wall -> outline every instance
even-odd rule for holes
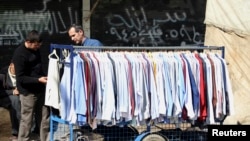
[[[34,0],[36,1],[28,0],[1,0],[0,5],[0,57],[0,67],[5,66],[11,57],[14,49],[23,41],[25,37],[27,32],[32,29],[35,29],[42,33],[44,40],[42,50],[42,54],[44,58],[45,65],[47,60],[47,56],[49,52],[49,47],[50,43],[56,43],[67,44],[71,43],[67,34],[67,28],[73,23],[81,23],[81,19],[82,15],[81,10],[81,1],[79,0],[74,1],[68,0]]]
[[[204,41],[205,27],[204,22],[205,8],[206,0],[157,0],[159,1],[147,0],[97,0],[93,1],[90,1],[90,11],[92,11],[87,27],[90,27],[90,37],[99,39],[105,46],[169,46],[192,45],[203,45]],[[88,10],[88,2],[80,0],[73,1],[71,0],[38,0],[34,1],[30,0],[1,0],[0,5],[0,67],[7,65],[15,47],[23,41],[26,33],[31,29],[35,29],[43,33],[44,43],[42,49],[43,60],[46,65],[48,62],[47,56],[49,52],[49,43],[71,44],[67,34],[67,27],[73,23],[85,24],[85,19],[82,19],[83,15],[88,15],[86,9]],[[98,2],[96,7],[93,6]],[[85,14],[82,13],[83,10]]]
[[[192,45],[199,45],[203,44],[204,40],[204,36],[205,26],[203,23],[205,11],[206,0],[159,0],[155,1],[151,0],[100,0],[93,12],[91,16],[91,35],[101,40],[105,45],[110,46],[169,46]],[[97,1],[92,1],[93,6]]]

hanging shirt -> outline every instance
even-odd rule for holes
[[[68,121],[68,116],[70,112],[71,100],[71,78],[72,80],[71,71],[72,71],[71,68],[70,62],[72,61],[70,55],[66,58],[65,57],[64,70],[61,80],[60,85],[61,101],[61,112],[60,114],[62,119]]]
[[[173,100],[171,90],[170,78],[169,69],[168,60],[164,52],[163,54],[162,52],[161,57],[163,61],[163,66],[164,70],[163,77],[164,89],[165,87],[164,91],[165,97],[166,109],[167,107],[166,112],[167,117],[168,117],[172,116],[173,104]]]
[[[72,112],[72,114],[76,113],[76,117],[74,116],[72,116],[72,120],[71,118],[72,123],[76,123],[81,126],[82,125],[86,124],[86,113],[87,109],[86,100],[86,92],[87,94],[86,87],[86,80],[84,75],[85,73],[84,68],[83,61],[79,55],[78,53],[78,55],[74,57],[74,61],[75,67],[73,75],[72,84],[72,95],[74,95],[74,101],[76,102],[72,102],[73,105],[71,106],[75,106],[75,107]],[[77,118],[77,121],[75,122],[75,118]]]
[[[55,58],[49,58],[48,74],[46,86],[45,101],[45,105],[53,107],[60,110],[60,101],[59,86],[60,82],[59,71],[59,60]]]

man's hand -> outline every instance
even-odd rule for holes
[[[19,92],[16,87],[13,91],[13,95],[19,95]]]
[[[45,77],[41,77],[37,80],[40,82],[44,84],[48,83],[47,82],[47,77],[43,76]]]

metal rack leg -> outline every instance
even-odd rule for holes
[[[50,141],[54,141],[54,122],[55,122],[63,124],[69,125],[69,128],[70,132],[69,130],[70,134],[70,141],[73,141],[74,140],[73,136],[74,138],[73,129],[73,124],[70,124],[70,123],[66,121],[61,119],[58,117],[54,115],[50,115]]]

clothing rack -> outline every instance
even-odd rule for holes
[[[52,52],[55,48],[59,53],[59,57],[60,59],[63,55],[63,50],[67,50],[70,52],[75,52],[85,50],[96,50],[100,51],[104,50],[117,51],[121,50],[132,51],[155,51],[177,50],[187,50],[194,51],[213,50],[217,50],[221,51],[221,54],[222,58],[225,58],[225,47],[223,46],[175,46],[155,47],[130,47],[122,46],[124,47],[117,46],[119,47],[101,46],[96,47],[94,46],[81,46],[67,45],[55,44],[51,44],[50,47],[50,52]],[[73,125],[68,122],[63,120],[56,116],[51,113],[50,125],[51,127],[55,126],[53,124],[54,122],[58,122],[63,124],[67,124],[69,125],[70,137],[70,141],[73,141]],[[53,139],[53,129],[50,129],[50,134],[51,132],[50,139],[52,141]],[[147,129],[148,132],[150,129],[150,124]],[[73,73],[71,70],[71,75],[72,77]],[[71,54],[71,59],[73,59],[73,57]],[[71,66],[72,67],[73,67],[72,63]]]
[[[222,57],[224,58],[225,51],[225,47],[223,46],[172,46],[154,47],[147,47],[149,46],[141,47],[143,46],[138,47],[122,46],[115,47],[111,46],[85,46],[69,45],[51,44],[50,48],[50,52],[52,52],[53,49],[67,49],[71,51],[78,50],[86,49],[87,51],[88,49],[91,50],[99,49],[104,50],[221,50],[222,52]]]

